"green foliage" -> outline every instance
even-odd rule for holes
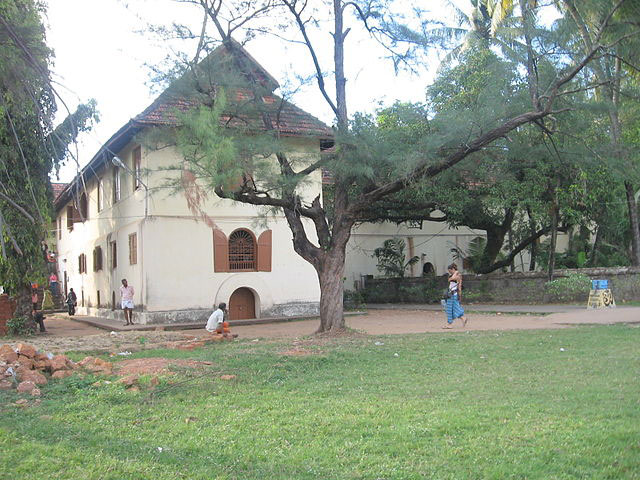
[[[35,334],[34,323],[30,318],[26,316],[20,316],[18,317],[14,317],[8,320],[6,325],[7,325],[8,334],[15,336],[27,336]]]
[[[359,311],[364,310],[366,306],[365,301],[365,297],[362,291],[354,290],[344,290],[344,296],[343,301],[344,309],[348,311]]]
[[[591,288],[591,280],[588,276],[578,273],[576,274],[571,274],[566,277],[559,278],[549,282],[545,283],[545,293],[552,299],[559,301],[565,301],[586,300],[586,299]]]
[[[41,17],[45,14],[44,3],[33,0],[7,0],[0,3],[0,15],[3,21],[0,27],[0,112],[2,116],[0,123],[0,157],[3,167],[0,171],[1,196],[0,202],[0,277],[6,290],[18,299],[18,312],[28,310],[28,282],[45,278],[46,269],[40,246],[52,219],[51,203],[52,197],[49,175],[67,157],[69,144],[97,118],[94,101],[82,105],[57,128],[52,127],[56,112],[55,92],[51,82],[49,69],[52,53],[45,43],[45,32]]]
[[[469,243],[466,249],[459,247],[451,247],[450,251],[453,255],[453,259],[460,262],[465,268],[475,273],[479,272],[482,267],[487,264],[486,251],[487,240],[483,237],[474,237]],[[504,254],[500,252],[494,260],[501,260],[504,258]]]
[[[415,256],[407,260],[404,253],[405,243],[403,239],[388,239],[383,242],[383,246],[375,249],[373,255],[377,260],[377,268],[386,277],[403,278],[407,269],[419,261],[419,257]]]
[[[442,295],[441,289],[437,285],[437,279],[434,277],[422,277],[419,281],[415,282],[408,280],[395,279],[387,281],[373,282],[369,282],[366,287],[362,292],[363,299],[368,303],[438,303]]]
[[[51,310],[55,307],[51,293],[49,290],[44,290],[44,297],[42,305],[42,309],[45,310]]]

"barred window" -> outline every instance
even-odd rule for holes
[[[248,230],[237,230],[229,236],[229,271],[256,271],[256,246],[254,237]]]
[[[118,263],[117,262],[117,245],[116,241],[112,241],[110,244],[111,256],[111,268],[113,269],[117,268]]]
[[[129,242],[129,259],[130,265],[138,264],[137,263],[137,234],[133,233],[135,234],[131,234],[128,236]]]
[[[95,272],[103,269],[103,260],[102,251],[101,247],[97,246],[96,246],[93,251],[93,271]]]
[[[86,265],[86,257],[84,253],[82,254],[80,254],[78,258],[79,267],[78,269],[80,274],[85,273],[87,272]]]

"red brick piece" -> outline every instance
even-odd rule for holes
[[[30,358],[34,358],[36,356],[37,352],[35,348],[31,345],[27,344],[21,344],[18,344],[17,349],[16,349],[18,353],[25,356]]]

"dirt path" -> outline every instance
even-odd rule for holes
[[[438,332],[447,333],[460,331],[549,329],[566,328],[572,325],[585,324],[640,323],[640,308],[621,308],[613,310],[582,310],[546,315],[517,315],[472,313],[467,315],[468,323],[464,329],[460,320],[455,321],[451,330],[441,329],[446,322],[444,313],[435,311],[415,310],[374,310],[365,315],[351,316],[346,319],[347,327],[372,335]],[[318,326],[318,320],[265,325],[253,325],[234,328],[234,332],[239,334],[242,338],[273,337],[292,338],[312,334]]]
[[[631,307],[612,310],[582,310],[545,315],[468,314],[469,322],[465,328],[458,319],[454,324],[454,328],[450,330],[441,329],[446,320],[442,312],[418,310],[373,310],[368,315],[347,316],[347,326],[363,333],[373,335],[422,333],[430,332],[447,333],[464,331],[546,329],[568,328],[573,325],[584,324],[640,323],[640,307]],[[163,347],[165,343],[202,336],[204,331],[195,330],[173,331],[135,331],[113,334],[65,318],[51,318],[46,320],[46,327],[51,333],[26,340],[39,349],[55,353],[76,350],[110,352],[115,353]],[[289,339],[312,335],[318,326],[318,320],[309,320],[269,324],[234,327],[233,332],[239,334],[241,339],[269,338],[284,338]],[[19,343],[15,341],[7,343]]]

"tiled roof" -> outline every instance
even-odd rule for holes
[[[52,182],[53,197],[54,201],[66,187],[69,184],[65,183],[54,183]]]
[[[201,69],[208,69],[207,80],[217,86],[216,79],[221,83],[227,84],[224,79],[229,79],[235,86],[223,87],[227,100],[227,106],[220,119],[221,124],[232,128],[245,129],[252,131],[266,131],[262,115],[267,113],[275,129],[283,136],[313,137],[323,139],[333,139],[333,130],[318,119],[292,104],[272,93],[280,85],[239,43],[233,41],[228,45],[222,45],[215,50],[199,64]],[[122,126],[99,150],[71,184],[54,187],[54,198],[56,210],[62,208],[75,192],[79,191],[80,178],[88,179],[95,175],[100,166],[107,162],[137,134],[147,126],[179,126],[177,114],[198,106],[198,102],[192,94],[186,94],[188,81],[193,78],[186,76],[177,80],[141,113]],[[254,91],[246,86],[253,81],[256,86],[255,90],[261,91],[259,101],[253,101]],[[241,59],[239,64],[232,59]],[[236,68],[241,68],[244,73],[240,73]]]
[[[318,119],[287,101],[273,94],[265,95],[257,101],[253,101],[253,92],[245,88],[232,87],[226,93],[228,104],[220,118],[220,123],[231,128],[247,128],[253,130],[267,130],[262,119],[262,113],[268,113],[274,127],[280,134],[290,136],[333,137],[333,130]],[[177,112],[185,112],[198,106],[198,101],[167,93],[162,95],[140,114],[133,119],[136,123],[143,125],[161,125],[170,126],[179,124]]]

